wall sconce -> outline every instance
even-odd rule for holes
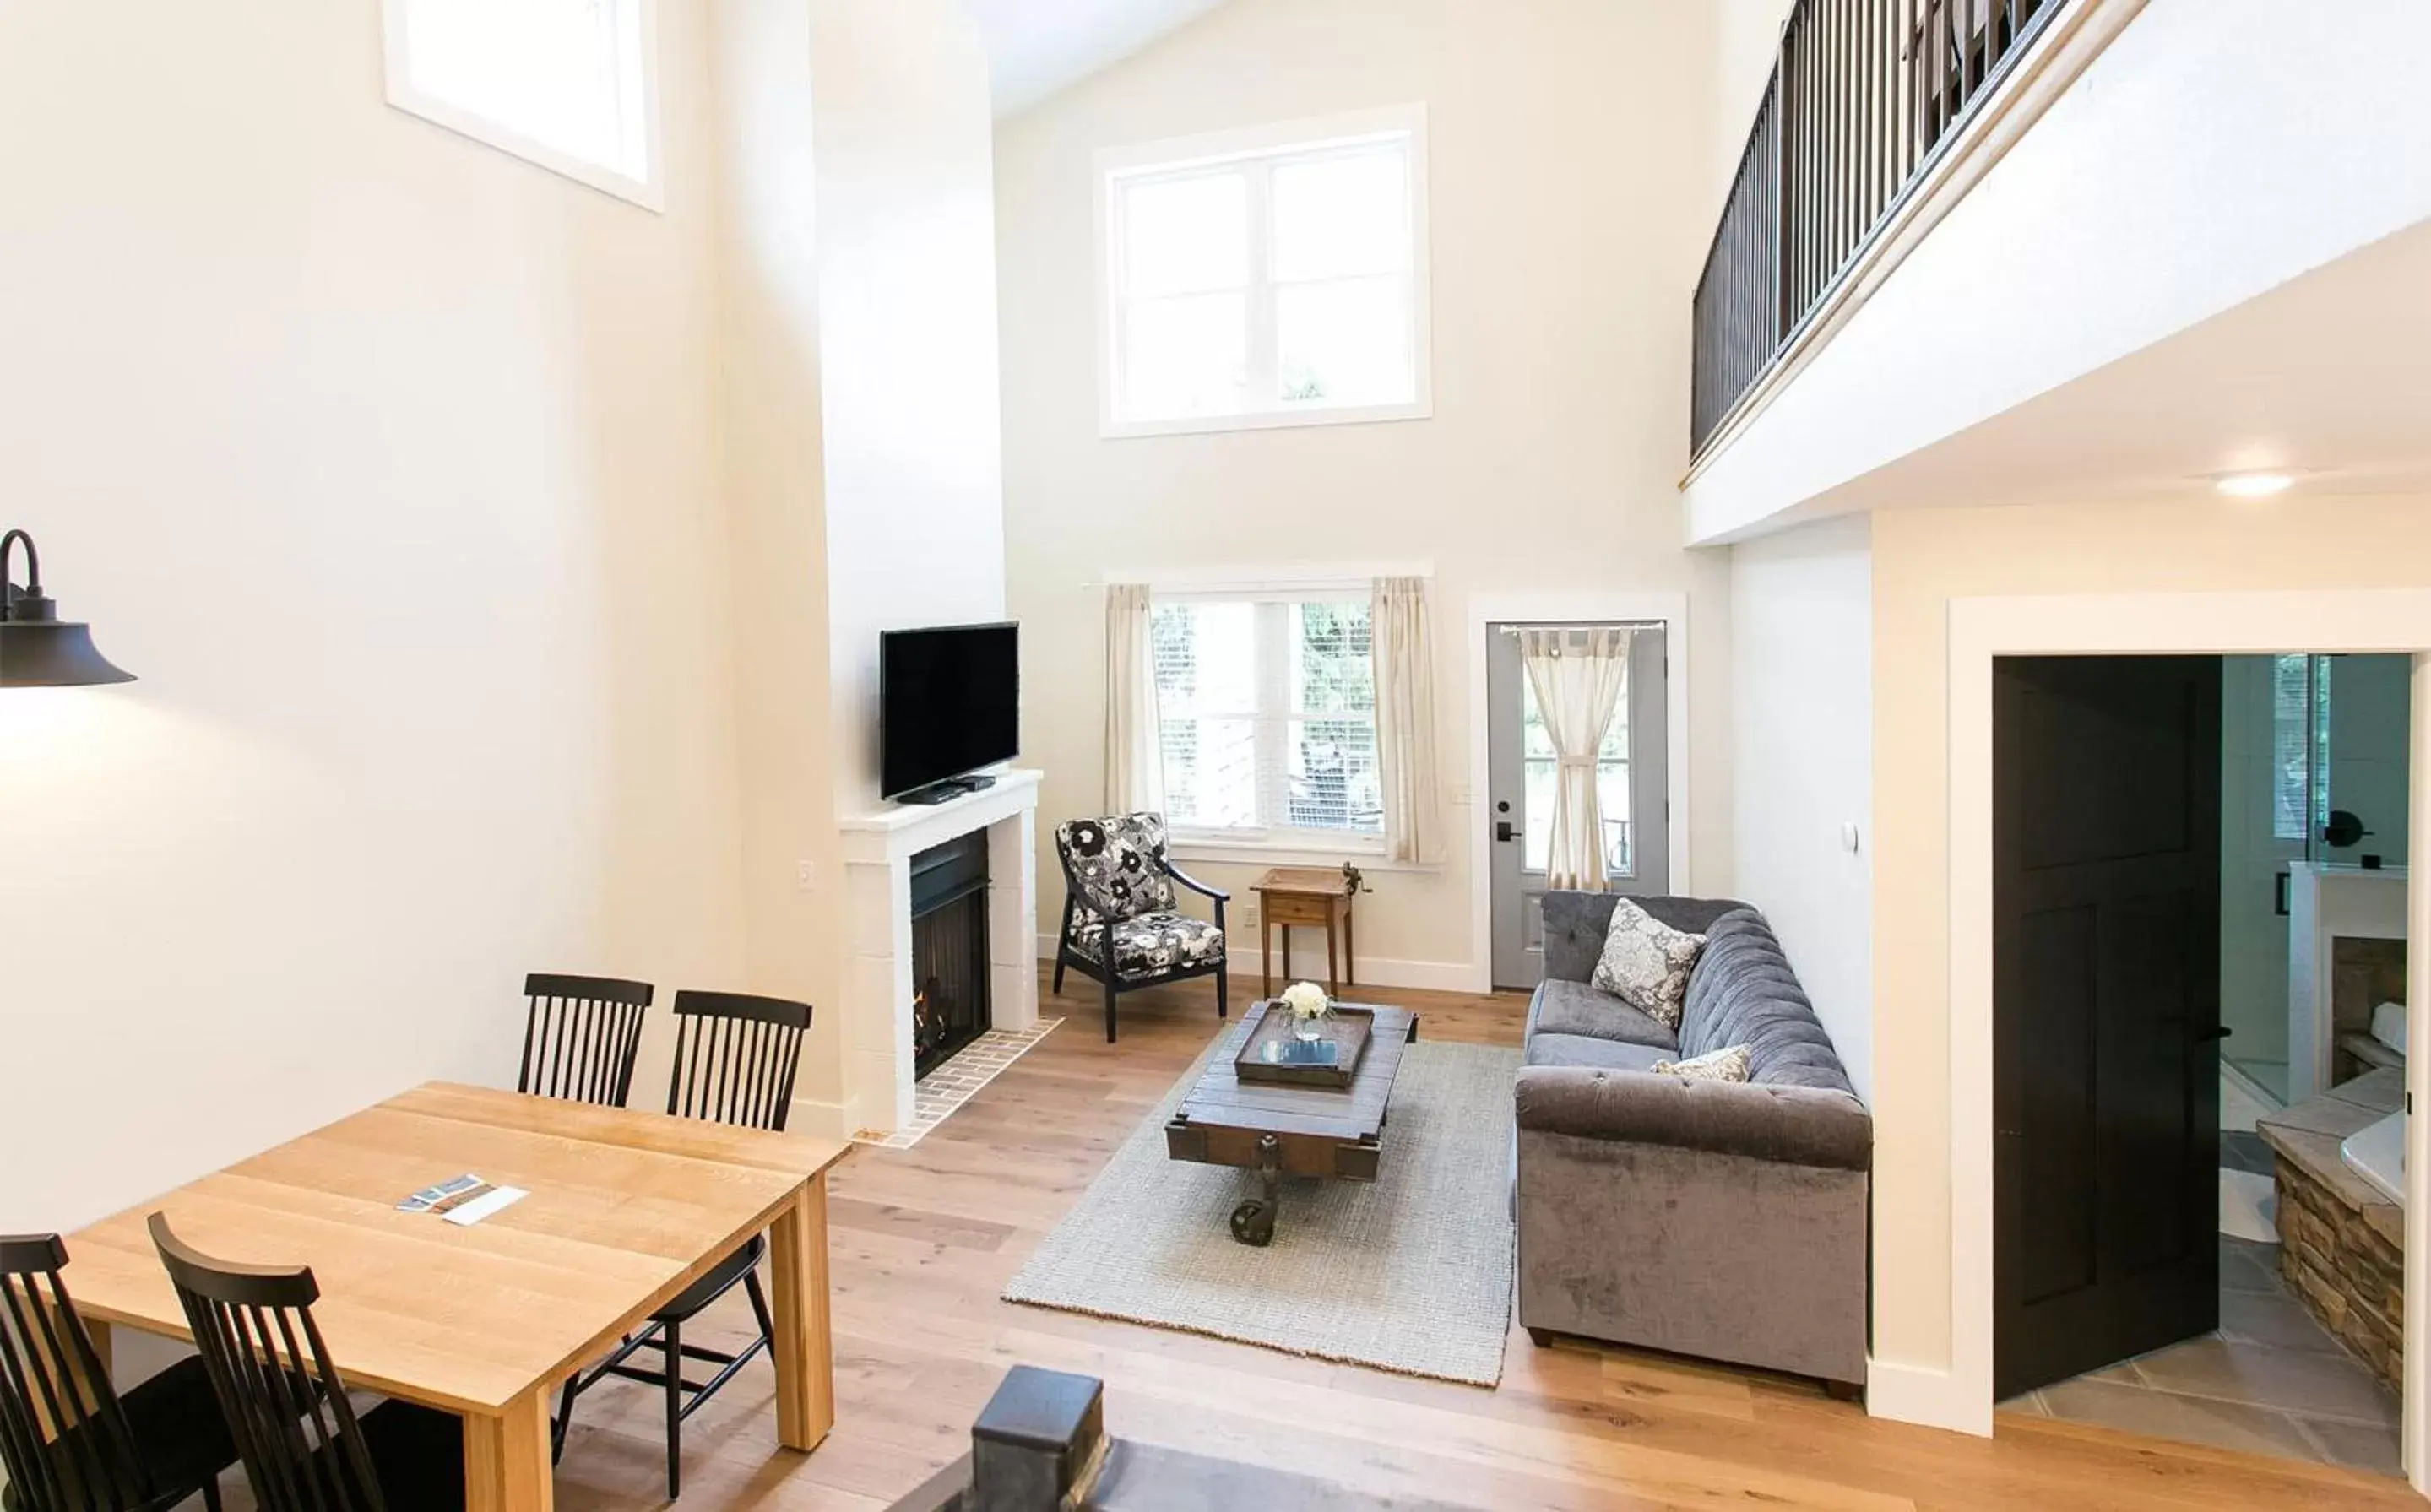
[[[32,538],[21,529],[0,534],[0,688],[88,686],[131,682],[136,678],[109,661],[94,648],[88,624],[58,621],[56,603],[42,592],[39,559]],[[13,581],[9,567],[18,546],[23,546],[28,578],[22,589]]]

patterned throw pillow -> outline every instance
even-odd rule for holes
[[[1617,995],[1675,1032],[1681,1024],[1690,972],[1706,940],[1704,936],[1674,930],[1625,897],[1616,902],[1604,948],[1591,978],[1593,987]]]
[[[1685,1080],[1744,1083],[1751,1079],[1751,1046],[1737,1045],[1685,1060],[1665,1060],[1656,1062],[1651,1069],[1654,1072],[1671,1075]]]

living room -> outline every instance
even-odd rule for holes
[[[14,860],[0,892],[23,1152],[0,1188],[5,1300],[77,1321],[66,1350],[0,1321],[67,1398],[0,1388],[11,1504],[279,1505],[279,1415],[370,1467],[336,1505],[925,1507],[980,1504],[992,1444],[1043,1456],[1055,1504],[1578,1508],[1755,1496],[1797,1505],[2410,1505],[2426,1391],[2376,1381],[2349,1401],[2177,1391],[2172,1417],[2080,1421],[1996,1395],[1996,1005],[1991,678],[2016,656],[2423,654],[2419,316],[2423,112],[2368,85],[2423,29],[2393,2],[2333,22],[2184,0],[261,0],[233,8],[37,1],[0,17],[0,105],[15,208],[0,249],[0,796]],[[182,1392],[180,1455],[134,1459],[143,1498],[87,1500],[47,1471]],[[268,1266],[322,1330],[308,1351],[210,1337],[212,1298]],[[1878,89],[1804,159],[1782,121]],[[2036,266],[2082,292],[2068,320],[2019,298]],[[2401,1021],[2431,999],[2402,958]]]

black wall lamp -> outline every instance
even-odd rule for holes
[[[88,624],[59,622],[55,602],[43,593],[38,555],[32,538],[21,529],[0,534],[0,688],[88,686],[131,682],[136,678],[109,661],[93,645]],[[21,588],[14,580],[10,566],[21,544],[26,563],[26,583]]]

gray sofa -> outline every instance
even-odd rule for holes
[[[1611,895],[1554,892],[1544,898],[1544,980],[1530,1005],[1523,1067],[1516,1082],[1518,1317],[1539,1344],[1565,1333],[1817,1377],[1846,1396],[1864,1380],[1868,1338],[1870,1120],[1768,924],[1752,906],[1725,900],[1635,899],[1664,922],[1709,937],[1691,976],[1679,1034],[1589,984],[1615,902]],[[1651,1074],[1657,1059],[1692,1056],[1741,1044],[1752,1047],[1752,1080],[1740,1085]]]

